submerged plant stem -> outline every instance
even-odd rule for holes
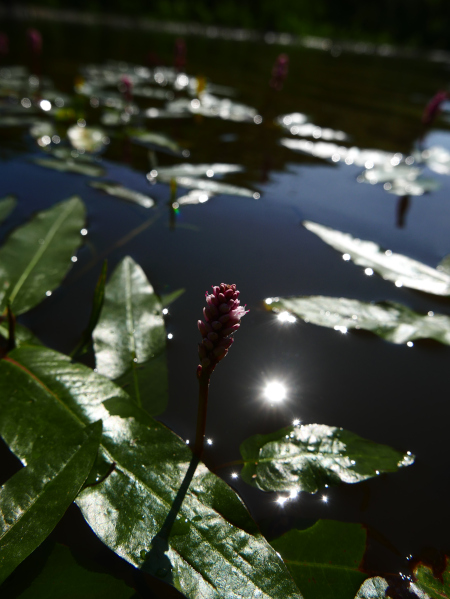
[[[193,450],[194,455],[200,459],[203,451],[206,426],[208,395],[210,380],[209,375],[204,376],[202,372],[199,377],[199,398],[196,434]]]

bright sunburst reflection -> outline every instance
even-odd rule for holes
[[[287,395],[287,391],[286,386],[278,381],[269,381],[265,386],[263,393],[265,398],[272,403],[279,403],[285,400]]]
[[[295,316],[290,313],[286,311],[282,311],[284,312],[280,312],[277,316],[277,320],[282,323],[294,323],[297,321],[296,320]]]

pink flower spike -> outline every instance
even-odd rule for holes
[[[199,346],[199,357],[202,364],[197,371],[199,378],[203,376],[208,378],[219,361],[225,357],[234,340],[231,336],[239,329],[241,319],[248,311],[240,305],[239,294],[235,285],[228,285],[221,282],[220,286],[213,286],[213,294],[206,294],[206,306],[203,310],[204,321],[198,321],[198,327],[202,337],[202,342]]]

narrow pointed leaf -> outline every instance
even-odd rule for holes
[[[65,172],[79,174],[92,177],[101,177],[106,173],[101,166],[84,161],[69,158],[65,160],[46,158],[35,158],[33,162],[40,166],[61,172]]]
[[[411,310],[405,306],[392,302],[385,302],[381,304],[374,304],[346,298],[338,298],[319,296],[306,296],[304,297],[278,298],[269,298],[270,303],[267,307],[280,315],[291,313],[310,323],[331,328],[343,334],[347,333],[351,329],[363,329],[374,333],[387,341],[398,344],[410,343],[415,340],[425,338],[433,339],[444,344],[450,344],[450,317],[431,312],[426,315],[422,315]]]
[[[216,194],[232,195],[248,197],[254,197],[255,192],[249,189],[212,180],[202,179],[195,177],[182,176],[178,177],[175,177],[177,184],[182,187],[195,189]]]
[[[12,591],[17,599],[73,599],[97,599],[104,597],[110,599],[129,599],[136,597],[134,589],[130,588],[121,580],[105,572],[95,571],[91,565],[87,568],[76,559],[69,548],[60,544],[55,544],[48,556],[43,567],[38,566],[36,556],[31,556],[25,565],[29,568],[26,572],[29,578],[30,568],[33,572],[39,568],[37,576],[28,581],[27,587],[17,595],[13,579],[7,587],[7,591]]]
[[[103,191],[109,195],[132,202],[133,203],[140,205],[146,208],[152,207],[155,203],[153,199],[144,194],[128,188],[116,183],[111,182],[109,183],[101,181],[95,181],[89,183],[90,186]]]
[[[31,464],[17,473],[0,489],[0,583],[48,536],[75,498],[91,470],[98,450],[101,433],[101,421],[86,428],[84,433],[78,426],[66,432],[66,439],[40,449],[40,458],[30,455]]]
[[[84,205],[78,197],[73,197],[44,211],[37,213],[32,220],[14,231],[8,238],[0,251],[0,312],[4,309],[6,302],[10,301],[13,312],[17,315],[27,311],[42,301],[45,297],[47,291],[51,291],[59,286],[72,265],[71,258],[81,243],[80,230],[83,226],[85,217]]]
[[[166,167],[158,167],[156,176],[158,180],[170,182],[170,180],[174,177],[186,176],[191,177],[222,175],[230,173],[239,172],[244,170],[242,166],[233,164],[211,163],[213,164],[197,164],[184,163]]]
[[[161,304],[163,308],[166,308],[174,302],[182,295],[185,293],[185,289],[182,289],[182,288],[168,294],[163,294],[161,297]]]
[[[376,476],[384,472],[395,472],[401,467],[411,465],[414,461],[414,456],[397,451],[389,447],[362,438],[340,428],[317,424],[288,427],[267,435],[255,435],[242,443],[240,449],[244,462],[244,467],[241,473],[242,478],[249,484],[265,491],[303,491],[314,493],[324,486],[341,482],[350,483],[357,483]]]
[[[403,286],[429,293],[444,296],[450,295],[450,275],[442,269],[435,269],[401,254],[395,253],[389,250],[385,251],[373,242],[357,239],[348,234],[305,220],[304,225],[307,229],[320,237],[326,243],[345,255],[346,259],[351,260],[356,264],[367,268],[371,268],[385,279],[396,283],[397,286]]]
[[[439,579],[434,576],[431,568],[423,564],[419,564],[414,570],[414,574],[416,581],[415,585],[423,592],[433,599],[450,599],[450,559],[447,558],[445,571]]]
[[[282,557],[298,586],[308,599],[348,599],[354,597],[366,577],[360,569],[366,546],[366,533],[361,524],[346,523],[328,520],[321,520],[306,530],[292,530],[270,543]]]
[[[10,195],[0,199],[0,224],[6,219],[15,207],[17,203],[17,199],[14,196]]]
[[[181,154],[182,150],[178,143],[169,137],[163,134],[136,129],[128,130],[128,133],[132,141],[158,150],[167,150],[171,153],[177,154]]]
[[[130,394],[152,414],[158,413],[167,402],[167,372],[165,351],[166,337],[161,303],[140,266],[129,257],[125,257],[115,270],[106,286],[103,310],[93,334],[97,371],[111,379],[118,379],[127,373],[126,380],[121,379],[121,384],[127,384]],[[145,376],[140,376],[144,364]],[[155,406],[151,405],[155,391]],[[150,361],[156,361],[153,366]]]
[[[103,434],[100,451],[104,461],[116,465],[108,476],[98,484],[85,488],[76,501],[94,532],[115,552],[134,565],[152,573],[171,583],[189,598],[216,599],[223,597],[241,597],[245,599],[300,599],[301,595],[282,560],[261,535],[242,502],[230,487],[195,460],[186,444],[171,431],[126,399],[114,398],[105,401],[106,393],[117,387],[106,379],[83,366],[71,364],[69,358],[52,351],[33,348],[23,348],[13,351],[7,360],[0,361],[0,376],[2,383],[0,432],[13,451],[23,460],[30,456],[43,428],[53,430],[57,421],[59,431],[78,422],[80,427],[99,417],[103,420]]]

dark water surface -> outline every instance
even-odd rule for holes
[[[420,312],[450,313],[449,300],[398,287],[377,276],[365,276],[364,269],[348,262],[300,224],[306,219],[352,234],[435,267],[450,250],[450,177],[425,169],[424,175],[440,182],[440,190],[411,199],[401,228],[398,224],[398,197],[385,192],[382,184],[370,185],[355,181],[365,167],[312,157],[279,145],[279,139],[295,137],[272,123],[276,116],[301,111],[316,125],[346,132],[348,140],[333,143],[408,155],[419,142],[421,113],[428,99],[448,82],[448,67],[428,62],[321,52],[289,47],[290,69],[283,91],[276,93],[268,87],[273,61],[284,48],[269,45],[187,38],[187,72],[237,89],[236,101],[255,107],[265,119],[261,125],[198,117],[147,121],[150,129],[168,134],[190,151],[190,163],[239,163],[246,170],[226,177],[226,182],[247,187],[262,195],[259,199],[219,195],[200,205],[183,206],[171,227],[168,184],[149,185],[144,175],[151,169],[145,149],[134,145],[130,151],[114,138],[102,157],[108,178],[154,197],[157,206],[149,210],[108,196],[88,186],[86,176],[56,173],[29,162],[39,150],[25,128],[0,128],[0,194],[17,193],[20,206],[0,231],[1,238],[35,212],[77,193],[84,200],[88,213],[88,239],[63,286],[22,319],[48,346],[69,353],[88,321],[93,288],[101,267],[100,256],[108,250],[110,272],[124,255],[131,255],[143,268],[158,294],[184,287],[187,292],[171,306],[165,325],[173,337],[169,345],[170,403],[161,419],[185,439],[194,436],[197,396],[197,320],[201,315],[205,289],[222,282],[236,283],[249,310],[230,353],[214,374],[211,386],[207,434],[213,441],[204,454],[210,468],[239,458],[239,444],[252,434],[273,432],[295,420],[343,427],[361,436],[417,455],[414,466],[355,485],[341,485],[316,495],[304,494],[280,507],[276,494],[265,494],[232,477],[233,467],[218,472],[236,488],[269,538],[321,518],[364,523],[371,534],[365,566],[373,572],[408,572],[407,555],[420,556],[427,547],[450,552],[448,496],[450,485],[448,440],[450,348],[434,342],[418,341],[411,347],[391,344],[367,333],[341,333],[302,322],[283,324],[261,307],[265,297],[294,295],[327,295],[371,301],[394,300]],[[44,38],[43,71],[61,91],[71,93],[80,65],[112,59],[144,64],[150,50],[169,66],[173,64],[173,36],[78,26],[39,25]],[[25,24],[2,23],[11,38],[11,63],[26,65]],[[262,395],[266,382],[274,379],[285,383],[288,393],[285,401],[272,406]],[[422,143],[450,148],[450,135],[443,116]],[[153,224],[120,248],[115,243],[150,217],[156,217]],[[160,166],[178,163],[179,158],[158,152]],[[142,107],[163,106],[159,100],[138,100]]]

